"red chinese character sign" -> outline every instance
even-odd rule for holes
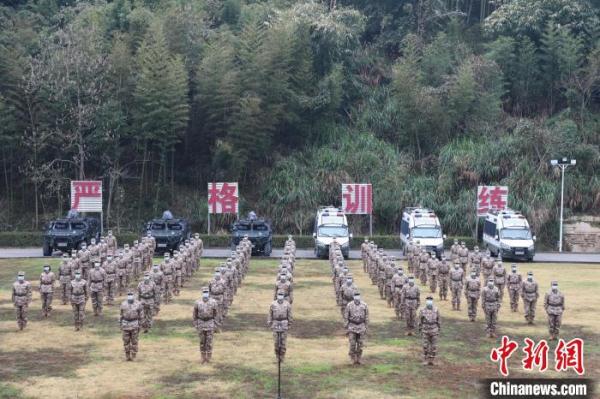
[[[102,181],[71,181],[71,209],[80,212],[98,212],[102,213]]]
[[[238,182],[230,183],[223,182],[221,183],[208,183],[208,206],[209,214],[218,214],[231,213],[238,214],[239,199]]]
[[[478,186],[477,197],[477,216],[486,216],[487,212],[494,210],[506,210],[508,203],[508,186]]]
[[[342,184],[342,211],[348,214],[372,214],[372,184]]]

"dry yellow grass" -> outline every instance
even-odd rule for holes
[[[25,332],[17,332],[9,290],[17,270],[25,269],[30,279],[38,275],[39,261],[0,261],[0,397],[93,398],[205,397],[210,398],[259,398],[273,396],[276,391],[276,366],[271,333],[266,325],[266,314],[273,297],[276,261],[252,259],[250,271],[236,297],[221,334],[215,335],[213,364],[200,365],[197,336],[191,324],[192,307],[217,260],[203,260],[201,270],[173,304],[163,306],[151,332],[140,337],[140,351],[135,362],[125,362],[117,319],[117,307],[106,308],[102,319],[91,316],[89,302],[86,324],[82,332],[73,331],[71,309],[55,300],[55,311],[49,320],[41,320],[39,295],[35,294],[30,310],[30,322]],[[443,331],[440,338],[439,365],[431,370],[420,365],[421,339],[404,337],[404,325],[394,319],[393,310],[387,307],[357,261],[348,262],[363,296],[370,308],[371,325],[365,353],[365,364],[359,368],[350,365],[339,309],[336,305],[327,261],[298,260],[295,278],[294,324],[288,341],[288,354],[283,369],[285,398],[345,398],[444,397],[449,389],[462,397],[478,397],[476,378],[498,377],[497,367],[488,360],[489,350],[498,343],[485,338],[481,312],[476,323],[467,323],[466,310],[452,313],[449,302],[438,304],[442,313]],[[563,332],[566,339],[578,336],[586,339],[586,364],[588,377],[598,379],[600,322],[596,316],[600,301],[600,265],[520,264],[521,273],[532,269],[544,292],[553,278],[559,280],[567,304]],[[522,337],[547,338],[546,319],[540,303],[535,326],[526,326],[521,312],[513,314],[504,306],[500,313],[499,332],[509,334],[522,344]],[[518,358],[513,356],[511,372],[520,376]],[[536,376],[551,376],[555,374],[529,373]],[[427,384],[432,377],[436,385]],[[428,289],[422,288],[423,299]],[[574,375],[571,371],[560,376]]]

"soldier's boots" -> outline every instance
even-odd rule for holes
[[[208,351],[210,352],[206,352],[206,361],[208,364],[211,360],[212,352]]]
[[[126,356],[126,361],[132,361],[132,357],[130,352],[128,351],[125,352]]]
[[[134,360],[135,360],[137,353],[137,351],[132,351],[131,354],[131,359]]]
[[[19,320],[18,323],[18,327],[21,332],[23,330],[25,326],[25,322],[21,320]]]

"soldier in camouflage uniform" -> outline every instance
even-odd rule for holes
[[[138,281],[141,271],[142,273],[142,251],[138,240],[134,241],[134,246],[131,252],[132,256],[133,276],[134,281]]]
[[[78,331],[82,328],[85,317],[85,306],[89,296],[88,284],[86,280],[83,279],[80,271],[76,271],[74,278],[71,282],[71,304],[73,309],[75,330]]]
[[[27,324],[28,319],[27,317],[28,309],[32,296],[32,291],[30,282],[26,281],[24,271],[19,271],[17,277],[17,281],[14,282],[12,288],[12,301],[15,308],[17,322],[19,330],[23,330]]]
[[[103,292],[106,279],[107,275],[104,269],[100,267],[100,262],[95,262],[94,267],[90,273],[90,288],[92,304],[95,316],[102,315],[103,297]]]
[[[102,267],[106,273],[105,286],[106,298],[105,305],[114,305],[114,298],[117,291],[117,263],[114,261],[112,252],[109,252],[106,262],[103,263]]]
[[[100,261],[101,264],[104,263],[107,257],[108,251],[108,247],[104,238],[102,237],[99,244],[98,245],[98,249]]]
[[[388,263],[384,266],[385,278],[385,285],[384,292],[388,307],[393,307],[393,301],[391,281],[394,275],[396,267],[395,264],[395,258],[390,256]]]
[[[367,304],[361,300],[359,291],[355,291],[353,301],[347,304],[344,315],[345,325],[349,340],[349,355],[353,362],[353,364],[360,364],[363,350],[365,337],[367,333],[369,321],[369,313]]]
[[[479,278],[481,271],[482,255],[479,250],[479,249],[478,245],[474,246],[474,250],[475,251],[470,254],[470,259],[469,259],[471,267],[471,271],[475,271],[476,274],[478,278]]]
[[[117,281],[118,295],[122,295],[126,292],[127,286],[127,264],[124,257],[124,253],[122,251],[116,261],[117,271]]]
[[[284,299],[291,304],[293,303],[293,286],[290,281],[288,281],[285,275],[279,275],[279,278],[275,286],[274,296],[273,299],[276,300],[279,292],[284,292]]]
[[[465,274],[467,273],[468,264],[469,260],[469,251],[465,244],[464,240],[460,246],[458,250],[458,258],[462,269]]]
[[[77,254],[79,261],[78,263],[81,267],[81,271],[82,279],[86,280],[91,264],[91,253],[84,241],[81,245],[81,250]],[[75,270],[77,268],[72,268]]]
[[[274,344],[274,349],[276,357],[283,363],[286,351],[286,346],[287,332],[293,321],[292,316],[292,309],[290,303],[284,300],[284,291],[277,292],[277,298],[270,306],[267,324],[273,330]]]
[[[500,303],[503,299],[504,290],[506,283],[506,270],[503,265],[501,261],[500,261],[494,266],[493,271],[494,283],[498,289],[500,297]]]
[[[173,294],[178,297],[180,293],[180,289],[183,285],[183,265],[178,252],[174,252],[174,258],[171,262],[173,265],[174,271]]]
[[[170,259],[169,253],[168,252],[164,254],[164,259],[160,266],[160,268],[163,274],[163,285],[162,290],[165,303],[169,303],[171,301],[173,292],[174,272],[175,274],[174,266]]]
[[[391,281],[391,286],[393,301],[394,308],[397,319],[401,320],[403,319],[405,307],[401,297],[401,293],[402,289],[408,280],[404,273],[403,269],[400,267],[395,270],[395,273]]]
[[[458,240],[456,239],[455,238],[453,244],[450,249],[451,253],[451,260],[453,264],[458,258],[458,254],[460,246]]]
[[[439,286],[439,296],[440,300],[447,300],[447,295],[449,287],[450,278],[449,275],[450,271],[450,267],[444,255],[442,259],[438,266],[438,276],[437,278]]]
[[[341,286],[340,291],[340,308],[342,317],[345,317],[345,311],[347,306],[353,299],[354,293],[358,291],[357,287],[354,283],[352,274],[346,274],[346,279],[345,283]]]
[[[163,294],[162,290],[163,286],[163,274],[160,269],[159,265],[155,264],[152,268],[151,277],[156,287],[156,289],[159,294],[157,298],[155,298],[154,305],[154,310],[153,314],[157,316],[160,311],[160,305]]]
[[[486,253],[483,258],[481,264],[481,270],[483,275],[483,279],[486,283],[492,275],[494,264],[494,262],[490,255],[489,251],[486,251]]]
[[[388,261],[386,255],[381,248],[377,262],[377,284],[381,299],[385,299],[385,293],[386,275],[385,268]]]
[[[365,237],[364,241],[361,245],[361,257],[363,265],[363,271],[366,272],[367,272],[367,260],[368,244],[368,239],[369,238]]]
[[[143,280],[138,284],[137,291],[138,297],[143,309],[144,317],[141,323],[141,328],[143,328],[144,333],[147,333],[152,326],[154,311],[157,301],[160,301],[160,291],[153,280],[150,272],[145,271]]]
[[[477,310],[477,306],[481,292],[481,286],[480,279],[475,270],[472,269],[470,276],[465,283],[465,295],[467,303],[468,309],[468,316],[470,321],[473,322],[475,321]]]
[[[523,301],[524,306],[525,318],[529,325],[533,323],[535,316],[536,306],[537,300],[539,296],[538,284],[533,278],[533,273],[529,270],[526,280],[522,283],[521,290],[522,288],[521,294]]]
[[[460,265],[458,261],[455,261],[453,269],[449,272],[450,280],[450,285],[452,300],[452,309],[455,310],[460,311],[460,307],[461,293],[463,286],[464,276],[464,272]]]
[[[90,246],[88,248],[90,256],[90,266],[92,267],[87,270],[89,272],[95,263],[100,263],[101,262],[100,257],[100,248],[98,244],[96,242],[95,238],[93,238],[92,237]],[[85,276],[90,277],[85,274],[86,272],[84,269],[84,278],[89,281],[89,279]]]
[[[218,315],[218,305],[216,301],[209,296],[209,287],[202,287],[202,298],[195,302],[193,313],[193,322],[198,332],[200,340],[200,350],[202,359],[202,363],[210,362],[212,354],[213,342],[213,335],[217,325]]]
[[[487,286],[482,289],[481,296],[481,302],[486,318],[486,331],[491,339],[496,337],[496,325],[498,312],[500,308],[500,294],[498,289],[495,285],[492,277],[488,281]]]
[[[41,298],[42,304],[42,309],[43,317],[48,317],[52,309],[52,302],[53,298],[54,286],[56,279],[54,274],[51,270],[50,265],[44,265],[43,270],[40,276],[40,281],[39,290]]]
[[[407,257],[408,271],[410,274],[414,274],[414,262],[415,250],[415,246],[412,241],[413,240],[409,240],[407,248]]]
[[[108,235],[106,239],[106,242],[108,250],[108,254],[114,255],[118,249],[118,245],[116,237],[113,234],[112,230],[108,230]]]
[[[122,333],[122,338],[127,362],[134,360],[138,351],[138,343],[140,324],[144,318],[144,314],[142,305],[139,301],[135,300],[134,293],[130,290],[127,295],[127,299],[123,301],[120,307],[120,317],[119,322]]]
[[[408,278],[408,282],[403,288],[401,292],[401,300],[405,306],[405,313],[404,317],[406,321],[407,332],[406,333],[407,336],[412,336],[416,325],[416,312],[420,304],[420,292],[419,288],[415,284],[414,278],[411,274]]]
[[[428,262],[427,271],[430,289],[431,293],[435,293],[437,287],[438,267],[440,263],[434,253],[432,253],[429,261]]]
[[[434,365],[434,359],[437,353],[437,338],[439,334],[441,326],[439,310],[433,305],[433,297],[429,295],[426,299],[426,304],[425,308],[421,309],[419,315],[419,331],[422,335],[424,356],[423,364],[430,365]]]
[[[562,320],[562,315],[565,309],[565,301],[564,296],[558,289],[558,282],[552,280],[551,286],[551,290],[545,294],[544,303],[544,307],[548,316],[548,323],[550,336],[550,340],[557,340],[558,338]]]
[[[221,272],[218,270],[214,272],[214,277],[209,283],[209,289],[210,297],[215,299],[217,303],[218,307],[217,322],[217,327],[222,325],[224,317],[225,310],[225,306],[224,296],[226,288],[225,286],[225,282],[223,281]]]
[[[513,263],[511,266],[511,273],[506,277],[510,301],[511,310],[514,312],[518,312],[518,306],[519,296],[521,291],[522,281],[522,275],[517,273],[517,266]]]
[[[72,276],[71,262],[65,254],[61,263],[59,267],[59,277],[61,297],[63,305],[66,305],[69,299],[70,295],[70,283]]]
[[[422,285],[425,286],[427,285],[427,269],[430,258],[430,254],[423,248],[420,253],[419,258],[419,269],[418,271],[420,279]]]

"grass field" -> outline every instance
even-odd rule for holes
[[[151,332],[141,336],[139,353],[135,362],[124,361],[121,337],[117,322],[117,307],[105,308],[104,317],[94,318],[88,301],[86,325],[81,333],[73,331],[71,306],[63,306],[55,298],[54,311],[50,319],[41,319],[39,295],[35,292],[29,315],[30,321],[25,332],[18,332],[10,299],[10,287],[18,270],[25,270],[29,280],[37,280],[42,260],[0,260],[0,398],[124,398],[257,398],[276,397],[277,366],[273,352],[271,331],[266,327],[266,314],[273,295],[276,261],[252,259],[247,276],[234,301],[222,333],[215,335],[213,362],[209,365],[201,365],[197,336],[191,322],[192,306],[218,260],[203,260],[201,269],[172,304],[163,306]],[[404,324],[395,320],[393,310],[387,307],[357,261],[348,262],[364,298],[370,307],[371,323],[362,366],[352,366],[347,355],[347,344],[339,310],[336,305],[327,261],[299,260],[296,267],[295,280],[294,324],[288,339],[288,350],[283,369],[283,398],[447,398],[451,391],[454,397],[479,398],[477,379],[498,376],[497,366],[489,361],[489,350],[500,341],[485,337],[481,310],[475,323],[467,322],[466,309],[453,313],[449,302],[438,303],[443,318],[437,367],[421,366],[421,341],[419,337],[404,337]],[[562,334],[564,338],[581,337],[585,339],[586,376],[598,381],[600,360],[600,321],[597,314],[600,301],[600,265],[520,264],[522,274],[533,269],[542,290],[542,297],[552,279],[557,279],[566,297],[567,310],[564,316]],[[522,313],[509,313],[506,302],[499,315],[499,334],[508,334],[523,346],[523,337],[547,338],[546,320],[542,305],[538,303],[536,325],[526,326]],[[553,377],[558,373],[520,372],[521,353],[511,357],[511,376]],[[562,377],[576,375],[570,371],[561,373]],[[550,369],[555,364],[550,356]]]

